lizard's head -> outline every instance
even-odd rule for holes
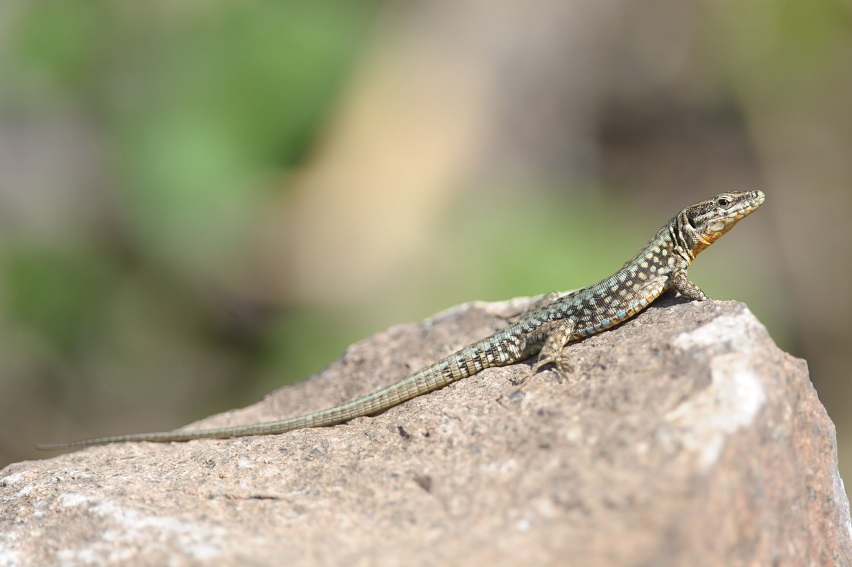
[[[724,193],[686,208],[678,215],[678,228],[686,240],[689,250],[693,258],[730,230],[736,223],[756,210],[766,200],[763,191],[757,191]]]

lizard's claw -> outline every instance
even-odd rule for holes
[[[549,357],[537,360],[535,364],[531,366],[525,374],[519,378],[511,379],[512,384],[519,387],[523,387],[529,383],[529,378],[536,374],[545,366],[552,363],[555,371],[560,382],[570,377],[568,375],[574,372],[573,366],[568,362],[564,356],[557,356],[552,359]]]

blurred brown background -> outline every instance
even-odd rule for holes
[[[762,209],[701,257],[689,274],[713,298],[745,301],[784,349],[808,360],[814,384],[838,428],[842,473],[852,475],[852,419],[844,410],[850,399],[850,244],[852,240],[852,1],[757,2],[544,0],[529,2],[203,1],[6,0],[0,11],[0,464],[45,456],[30,449],[34,443],[113,433],[170,429],[215,412],[251,403],[277,387],[306,377],[342,353],[347,344],[397,322],[419,319],[448,306],[475,299],[495,300],[585,286],[617,269],[684,205],[726,190],[763,189],[768,197]]]

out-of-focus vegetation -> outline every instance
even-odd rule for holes
[[[32,457],[31,443],[88,435],[175,427],[211,413],[251,402],[279,385],[305,377],[341,353],[348,343],[398,321],[416,319],[456,303],[581,287],[618,269],[677,209],[724,190],[760,187],[768,194],[765,207],[699,258],[690,276],[714,298],[745,300],[784,348],[808,359],[814,381],[839,429],[842,469],[852,451],[852,423],[842,412],[852,397],[849,342],[852,151],[852,7],[846,2],[624,2],[572,1],[421,3],[294,1],[125,3],[66,0],[11,0],[0,12],[0,462]]]
[[[43,0],[5,3],[0,39],[0,180],[0,334],[3,346],[0,362],[1,412],[6,429],[0,436],[3,461],[26,455],[34,437],[75,435],[95,424],[127,419],[116,428],[155,424],[146,413],[170,426],[195,415],[251,400],[260,394],[256,381],[278,355],[278,333],[300,348],[287,349],[291,380],[317,369],[316,355],[332,356],[322,343],[293,337],[291,318],[280,318],[283,309],[301,310],[284,295],[266,294],[253,281],[253,243],[269,203],[289,194],[289,180],[322,131],[369,36],[376,5],[369,2],[130,3]]]

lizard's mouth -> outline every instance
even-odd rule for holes
[[[744,194],[740,194],[741,198],[728,209],[723,211],[717,211],[719,217],[708,220],[700,232],[700,238],[693,250],[694,256],[708,247],[725,234],[738,222],[759,208],[765,200],[765,194],[758,189]]]

